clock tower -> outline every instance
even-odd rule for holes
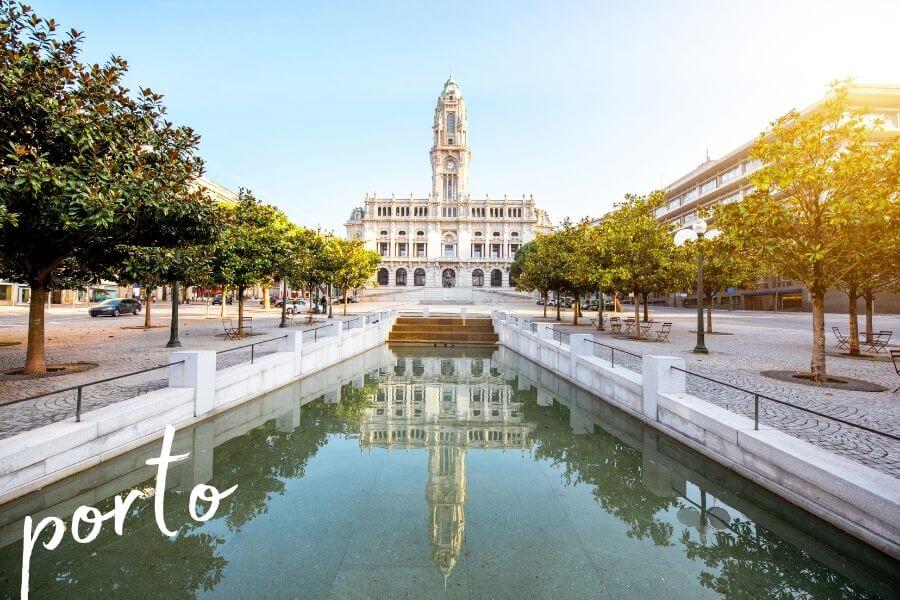
[[[460,93],[459,87],[451,73],[444,86],[436,106],[433,129],[434,133],[434,144],[430,152],[433,185],[432,190],[433,197],[447,201],[456,201],[468,196],[468,169],[471,153],[467,143],[467,118],[465,102]]]

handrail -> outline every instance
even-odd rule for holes
[[[90,386],[108,382],[173,366],[184,363],[185,359],[175,362],[134,371],[128,373],[97,380],[48,392],[6,402],[0,403],[0,408],[57,394],[74,390],[77,390],[76,403],[76,422],[80,422],[83,388]]]
[[[286,334],[275,338],[271,338],[252,343],[216,351],[217,355],[249,347],[251,350],[251,364],[253,364],[255,359],[255,346],[261,344],[269,342],[287,338],[289,336]]]
[[[642,355],[636,354],[632,352],[616,347],[601,343],[597,341],[592,338],[586,340],[598,346],[601,346],[610,349],[611,353],[611,358],[610,362],[611,368],[615,368],[615,353],[616,351],[639,359],[643,359]]]
[[[896,441],[900,441],[900,436],[870,428],[864,425],[858,424],[814,410],[797,405],[790,402],[769,396],[737,386],[703,375],[677,367],[672,364],[671,369],[709,381],[749,394],[754,395],[754,429],[759,430],[759,405],[760,399],[770,400],[779,404],[793,408],[821,417],[825,418],[878,435],[883,436]]]
[[[560,330],[551,327],[552,335],[552,339],[558,342],[563,343],[564,338],[566,344],[570,344],[570,333]]]

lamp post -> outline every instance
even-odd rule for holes
[[[172,295],[171,293],[172,308],[170,328],[170,339],[165,346],[168,348],[173,348],[182,347],[178,338],[179,334],[178,324],[179,308],[179,282],[176,278],[172,285]],[[175,256],[176,270],[178,267],[178,262],[180,258],[180,251],[177,247],[175,250]]]
[[[719,236],[720,231],[716,229],[707,231],[707,222],[703,219],[697,219],[690,227],[679,230],[674,237],[675,244],[680,246],[689,241],[698,241],[697,266],[697,334],[695,347],[692,352],[700,354],[708,354],[708,350],[705,345],[705,335],[703,315],[704,288],[703,277],[703,251],[702,240],[707,239],[712,239]]]
[[[282,279],[282,294],[281,302],[282,300],[281,321],[278,327],[283,328],[287,327],[287,316],[286,309],[288,289],[287,283],[287,279]]]

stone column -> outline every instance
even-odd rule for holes
[[[287,330],[285,333],[285,338],[279,339],[276,343],[276,352],[293,352],[293,376],[299,376],[302,371],[302,331]]]
[[[685,393],[685,376],[683,372],[672,369],[673,366],[681,369],[685,369],[685,360],[679,357],[669,356],[653,356],[645,355],[642,359],[642,411],[644,415],[654,420],[658,420],[657,412],[658,396],[663,393]]]
[[[215,394],[216,358],[216,352],[211,350],[173,352],[170,356],[170,363],[177,363],[168,368],[169,387],[189,387],[194,389],[194,416],[199,416],[214,410]]]

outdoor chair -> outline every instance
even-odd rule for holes
[[[649,337],[652,328],[654,323],[655,322],[651,321],[645,324],[638,323],[636,328],[639,333],[638,337]]]
[[[622,326],[621,319],[620,317],[611,317],[609,321],[610,329],[611,334],[620,334]]]
[[[900,376],[900,349],[890,349],[890,355],[897,375]],[[894,394],[895,393],[900,390],[900,386],[894,390]]]
[[[892,335],[892,331],[887,331],[883,330],[875,334],[870,342],[866,342],[867,350],[879,353],[886,350],[886,347]]]
[[[625,319],[625,327],[624,334],[627,335],[631,334],[635,332],[635,326],[636,322],[634,317],[630,317]]]
[[[237,335],[237,327],[233,326],[233,321],[230,319],[222,319],[222,323],[225,334],[225,340],[232,340],[236,339]]]
[[[244,316],[241,320],[243,324],[243,335],[253,336],[252,318],[251,316]]]
[[[843,335],[840,331],[838,327],[832,327],[833,334],[837,340],[837,348],[849,349],[849,343],[850,339],[849,336]]]
[[[668,342],[669,334],[672,326],[672,322],[663,322],[660,328],[657,332],[657,336],[655,341],[660,342]]]

